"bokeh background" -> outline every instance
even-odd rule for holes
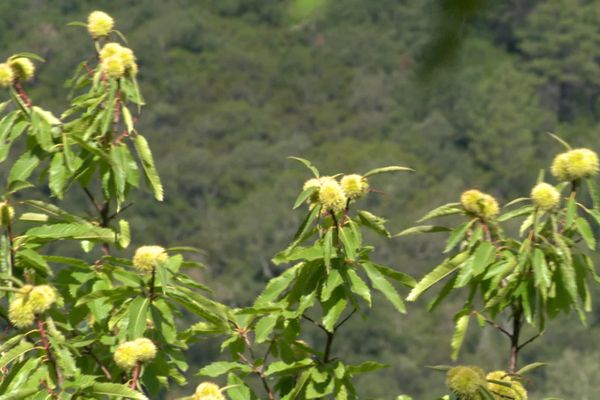
[[[388,218],[394,232],[410,226],[423,212],[447,201],[455,201],[464,189],[478,187],[504,200],[528,194],[540,168],[546,168],[559,147],[545,132],[554,132],[573,144],[600,150],[600,0],[548,0],[130,0],[0,0],[0,58],[21,51],[33,51],[46,59],[30,92],[35,101],[59,114],[68,93],[62,84],[82,58],[94,59],[94,49],[82,28],[66,26],[69,21],[83,21],[91,10],[100,9],[113,15],[138,56],[140,83],[148,104],[138,124],[151,142],[166,190],[165,203],[155,204],[151,195],[139,196],[127,216],[132,223],[134,244],[189,245],[204,249],[202,260],[210,267],[197,277],[214,288],[216,297],[232,306],[248,305],[269,279],[281,272],[269,259],[290,240],[302,213],[290,211],[308,171],[286,158],[289,154],[309,158],[325,173],[364,172],[373,167],[392,164],[412,166],[418,173],[376,177],[371,184],[383,193],[368,196],[369,207]],[[444,392],[444,376],[423,366],[449,363],[452,315],[462,304],[457,297],[431,315],[425,312],[427,300],[410,305],[408,315],[397,315],[383,299],[375,299],[375,308],[346,326],[333,352],[354,361],[379,359],[391,367],[360,381],[361,399],[393,399],[402,392],[426,400]],[[525,350],[523,362],[546,361],[552,365],[530,377],[530,399],[551,395],[571,400],[596,400],[600,394],[600,329],[598,310],[590,315],[588,328],[572,317],[560,316],[537,342]],[[430,236],[377,241],[380,261],[420,278],[440,260],[442,237]],[[488,370],[506,367],[508,346],[494,330],[472,326],[460,362],[481,364]],[[191,382],[198,367],[220,356],[217,337],[189,350]],[[173,388],[164,398],[191,393],[189,388]],[[85,211],[88,204],[74,200],[68,207]],[[9,162],[0,167],[3,176]]]

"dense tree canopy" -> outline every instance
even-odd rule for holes
[[[28,49],[44,57],[30,94],[57,113],[68,90],[60,84],[81,58],[94,58],[79,30],[65,26],[69,21],[82,20],[92,9],[103,9],[115,16],[139,58],[141,88],[149,103],[138,128],[150,138],[166,190],[165,205],[155,205],[150,194],[137,195],[130,223],[137,227],[134,243],[186,244],[204,249],[201,260],[210,267],[203,274],[222,301],[231,305],[249,305],[268,279],[282,272],[269,261],[291,238],[298,223],[289,212],[304,180],[304,171],[284,156],[295,155],[313,160],[323,171],[364,171],[381,165],[402,164],[418,170],[413,176],[383,176],[374,187],[380,193],[365,200],[369,208],[385,214],[394,233],[412,225],[425,211],[445,202],[458,201],[457,194],[472,187],[493,191],[500,201],[529,194],[538,169],[545,168],[560,148],[545,132],[556,132],[575,146],[586,144],[598,151],[600,19],[599,1],[535,0],[497,4],[469,1],[463,14],[445,23],[438,2],[412,0],[274,1],[219,0],[115,1],[28,1],[0,3],[0,39],[3,57]],[[393,366],[363,380],[358,389],[361,396],[386,399],[405,392],[420,400],[443,393],[443,379],[423,365],[449,363],[451,315],[462,301],[424,315],[425,300],[410,307],[407,315],[396,315],[389,321],[386,302],[374,297],[382,306],[367,312],[369,322],[351,321],[337,349],[356,362],[372,357]],[[532,375],[531,397],[550,395],[584,399],[596,395],[594,380],[600,330],[593,312],[585,333],[576,319],[560,319],[543,339],[526,350],[524,359],[550,361],[553,365]],[[397,238],[389,242],[373,237],[380,261],[420,278],[439,257],[443,242],[419,237]],[[508,361],[494,349],[503,345],[493,334],[482,334],[468,338],[462,355],[465,361],[502,367]],[[455,34],[451,49],[434,68],[429,64],[441,31]],[[198,366],[220,356],[209,343],[193,349]],[[82,196],[78,209],[88,209]]]

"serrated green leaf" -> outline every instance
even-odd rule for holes
[[[356,252],[358,248],[357,238],[355,236],[353,231],[348,227],[344,227],[338,230],[339,239],[341,240],[346,256],[349,260],[354,261],[356,258]]]
[[[581,235],[590,250],[595,250],[596,244],[596,240],[593,233],[592,229],[587,220],[581,217],[578,217],[574,220],[578,231]]]
[[[163,187],[156,169],[150,148],[146,139],[141,135],[139,134],[135,136],[133,141],[138,155],[142,163],[142,166],[149,183],[153,190],[155,197],[158,201],[163,201]]]
[[[128,399],[137,400],[149,400],[145,395],[132,389],[127,386],[121,384],[97,382],[90,387],[85,390],[87,393],[106,396],[111,397],[116,397],[118,398],[123,397]]]
[[[16,360],[22,356],[26,353],[34,349],[34,345],[32,343],[24,341],[19,344],[3,354],[0,358],[0,369],[7,367],[10,363]]]
[[[394,287],[376,267],[371,263],[367,261],[360,263],[369,278],[374,288],[382,293],[392,304],[398,312],[404,313],[406,312],[406,308],[400,296]]]
[[[383,218],[377,216],[367,211],[362,210],[358,210],[358,215],[360,220],[363,225],[369,228],[383,236],[391,238],[390,232],[386,229],[385,224],[387,221]]]
[[[439,265],[418,282],[411,292],[409,294],[407,298],[408,301],[414,301],[420,297],[420,295],[437,283],[457,270],[462,263],[468,258],[469,254],[468,252],[463,252]]]
[[[540,248],[535,248],[532,254],[532,262],[534,269],[534,281],[536,286],[544,288],[549,288],[551,284],[551,278],[549,269],[546,261],[544,252]]]
[[[591,179],[586,179],[586,181],[588,188],[589,193],[592,200],[593,208],[597,210],[600,209],[600,189],[599,189],[597,184],[594,180],[594,179],[589,178]]]
[[[40,162],[40,161],[36,154],[30,151],[23,154],[16,160],[11,169],[9,175],[8,180],[10,186],[15,182],[26,182]]]
[[[447,253],[451,250],[462,241],[465,235],[468,230],[474,223],[477,219],[473,219],[468,222],[463,224],[457,228],[452,231],[448,238],[446,246],[443,252]]]
[[[455,330],[452,337],[451,344],[452,352],[451,356],[452,360],[456,360],[462,346],[468,327],[471,313],[467,310],[458,314],[456,320]]]
[[[417,221],[418,223],[434,218],[443,216],[457,214],[462,213],[465,211],[460,207],[460,203],[456,202],[451,202],[453,203],[448,203],[438,207],[430,211]]]
[[[416,284],[416,280],[409,275],[389,267],[378,264],[371,262],[371,266],[372,265],[380,272],[387,277],[395,280],[403,285],[412,289]]]
[[[577,214],[577,204],[576,200],[574,196],[571,196],[568,201],[567,204],[567,208],[565,222],[565,226],[564,224],[565,229],[567,229],[571,227],[575,220],[575,218]]]
[[[355,270],[349,268],[346,272],[349,278],[351,291],[364,299],[368,304],[370,308],[371,305],[371,297],[370,290],[366,283],[359,277]]]
[[[27,231],[25,235],[31,238],[50,240],[72,239],[79,240],[86,240],[99,241],[111,243],[115,241],[115,233],[111,230],[107,228],[102,228],[91,224],[65,223],[59,223],[57,224],[50,224],[32,228]]]

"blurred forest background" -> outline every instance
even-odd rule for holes
[[[268,260],[291,239],[302,213],[290,209],[308,174],[305,169],[285,156],[294,155],[310,159],[325,173],[363,172],[373,167],[392,164],[412,166],[418,173],[376,177],[371,185],[384,193],[368,196],[369,207],[388,218],[395,232],[408,227],[429,208],[456,199],[464,189],[478,187],[504,200],[528,194],[540,168],[547,168],[554,154],[561,150],[545,132],[555,132],[573,144],[600,150],[600,1],[566,0],[453,0],[102,0],[17,0],[0,2],[0,46],[3,58],[20,51],[34,51],[46,59],[31,90],[33,100],[59,114],[68,91],[60,84],[70,76],[79,59],[95,57],[87,35],[79,28],[65,26],[69,21],[82,20],[96,8],[111,13],[139,58],[141,87],[148,103],[140,120],[143,134],[150,139],[166,189],[165,204],[157,204],[150,195],[140,196],[128,211],[135,244],[188,245],[202,247],[207,268],[198,277],[215,289],[215,296],[232,306],[249,304],[269,278],[281,272]],[[335,344],[334,352],[355,361],[378,359],[391,367],[360,381],[361,398],[393,399],[402,392],[426,400],[444,392],[444,376],[423,366],[449,363],[452,314],[461,306],[461,299],[428,315],[425,301],[410,305],[408,315],[396,314],[385,301],[377,301],[367,320],[356,319]],[[597,306],[586,329],[574,318],[561,316],[547,328],[547,334],[525,351],[522,363],[547,360],[552,366],[531,376],[530,399],[553,395],[572,400],[597,399],[600,392],[600,314]],[[441,243],[429,236],[378,241],[380,261],[420,278],[441,258]],[[482,364],[488,371],[507,367],[508,348],[496,331],[473,326],[460,362]],[[219,356],[217,338],[192,349],[190,357],[198,367]],[[71,209],[87,210],[84,198],[70,204]],[[191,391],[174,388],[169,397]]]

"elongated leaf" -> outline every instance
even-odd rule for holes
[[[39,392],[39,389],[35,388],[33,389],[25,389],[11,390],[11,392],[6,394],[0,395],[0,400],[21,400],[30,399],[32,395]]]
[[[61,200],[63,196],[63,191],[65,186],[67,182],[67,169],[64,162],[63,153],[55,153],[53,157],[50,165],[49,174],[49,186],[53,194]]]
[[[271,363],[265,372],[265,375],[268,376],[275,374],[283,374],[287,373],[291,371],[296,371],[299,369],[305,368],[309,366],[314,365],[314,360],[310,359],[302,359],[304,360],[296,361],[291,363],[287,363],[283,361],[278,361]]]
[[[441,226],[427,225],[420,225],[422,226],[417,226],[406,229],[394,235],[394,237],[404,236],[413,234],[430,233],[443,232],[447,232],[451,230],[446,227]]]
[[[369,288],[363,280],[358,275],[354,269],[348,269],[347,274],[349,279],[352,292],[360,296],[371,306],[371,296]]]
[[[365,178],[371,176],[384,173],[397,172],[415,172],[415,170],[411,168],[407,167],[397,166],[389,166],[387,167],[383,167],[374,169],[369,171],[363,175]]]
[[[124,122],[128,133],[131,133],[133,129],[133,119],[131,113],[128,108],[124,105],[122,107],[122,113]]]
[[[228,376],[228,385],[226,389],[228,396],[233,400],[257,400],[258,398],[254,392],[245,384],[243,380],[238,377],[233,373],[229,373]]]
[[[567,209],[565,223],[565,228],[570,228],[574,221],[577,213],[577,204],[574,196],[571,196],[568,201],[567,204]]]
[[[565,141],[558,136],[550,132],[547,132],[548,135],[559,143],[563,146],[564,146],[566,150],[570,150],[572,149],[570,145]]]
[[[197,374],[200,375],[212,377],[216,377],[233,371],[239,371],[250,372],[251,370],[249,366],[236,362],[217,361],[202,368]]]
[[[333,230],[329,229],[326,233],[323,239],[323,256],[325,265],[329,270],[331,267],[331,258],[333,251]]]
[[[348,366],[347,371],[348,375],[353,375],[375,371],[389,367],[389,365],[376,362],[372,361],[367,361],[357,365],[352,365]]]
[[[118,241],[119,247],[124,249],[128,247],[131,241],[130,227],[128,221],[124,220],[119,220],[119,229],[120,229],[118,237]]]
[[[374,288],[382,293],[392,304],[398,312],[404,313],[406,312],[406,308],[400,296],[394,287],[376,267],[371,263],[367,261],[360,263],[369,278]]]
[[[575,221],[577,229],[586,243],[586,244],[590,250],[594,250],[596,246],[596,240],[593,233],[592,229],[587,220],[581,217],[577,217]]]
[[[29,342],[23,342],[4,353],[0,358],[0,369],[7,367],[7,365],[16,360],[23,355],[28,352],[34,349],[34,345]]]
[[[453,230],[449,237],[445,248],[443,253],[447,253],[451,250],[462,241],[466,233],[476,220],[477,219],[472,219],[472,220],[464,224]]]
[[[163,201],[163,187],[156,169],[150,148],[147,141],[143,136],[138,134],[134,139],[134,144],[139,157],[140,158],[145,175],[149,182],[153,190],[155,197],[158,201]]]
[[[15,182],[26,182],[40,162],[39,158],[35,154],[29,151],[20,156],[13,165],[10,171],[8,179],[9,185],[11,185]]]
[[[532,262],[534,269],[534,279],[535,285],[544,288],[549,288],[551,284],[551,279],[550,272],[547,265],[544,253],[540,248],[534,248]]]
[[[146,396],[141,393],[134,390],[125,385],[112,383],[104,383],[98,382],[93,384],[90,388],[86,389],[86,392],[93,394],[107,396],[110,398],[116,397],[119,398],[123,397],[128,399],[137,400],[149,400]]]
[[[380,272],[387,277],[393,279],[407,287],[412,288],[416,285],[416,280],[409,275],[391,268],[371,262],[371,266],[372,265]]]
[[[317,187],[313,186],[312,186],[303,191],[297,198],[294,204],[293,209],[297,208],[306,202],[306,201],[317,189]]]
[[[538,368],[547,366],[550,364],[543,362],[536,362],[526,365],[518,370],[515,374],[521,376],[526,374]]]
[[[146,329],[147,325],[147,318],[149,303],[149,298],[145,297],[137,297],[130,303],[128,315],[129,314],[128,332],[130,340],[136,339],[142,337]]]
[[[288,286],[292,281],[298,272],[304,264],[299,264],[288,269],[281,275],[270,280],[263,291],[256,299],[254,305],[258,307],[259,306],[266,305],[275,300]]]
[[[90,224],[68,223],[60,223],[58,224],[44,225],[32,228],[26,232],[26,236],[31,238],[57,240],[64,239],[89,240],[107,242],[111,243],[115,241],[115,233],[111,230],[107,228],[103,228]]]
[[[340,240],[342,242],[346,257],[350,260],[354,261],[356,258],[356,252],[359,246],[358,245],[357,240],[351,228],[345,227],[338,230]]]
[[[453,361],[457,359],[465,337],[467,329],[469,324],[470,316],[471,315],[469,311],[463,311],[457,315],[456,321],[455,330],[452,337],[451,344],[452,352],[451,357]]]
[[[501,222],[509,220],[513,218],[514,218],[532,213],[534,211],[534,207],[529,205],[527,206],[521,207],[517,209],[509,211],[505,213],[504,213],[497,218],[497,220]]]
[[[460,203],[456,202],[452,203],[448,203],[438,207],[430,211],[417,221],[419,223],[427,220],[442,216],[451,215],[465,212],[460,206]]]
[[[334,290],[338,287],[343,284],[344,280],[338,269],[332,269],[326,279],[321,291],[321,301],[328,301],[332,294]]]
[[[474,253],[473,260],[473,276],[477,276],[483,272],[491,263],[493,263],[496,257],[496,249],[491,243],[487,242],[482,242],[477,248]]]
[[[269,336],[275,327],[279,317],[279,315],[273,313],[266,316],[259,320],[255,327],[255,335],[256,339],[254,340],[258,343],[261,343],[267,340]]]
[[[597,210],[600,209],[600,188],[599,190],[597,183],[593,180],[595,179],[586,179],[586,181],[590,195],[593,204],[593,208]]]
[[[445,261],[439,265],[416,284],[414,288],[409,294],[407,298],[408,301],[414,301],[418,299],[420,295],[437,283],[458,269],[461,264],[468,258],[468,252],[463,252],[451,259]]]
[[[380,217],[376,216],[369,212],[363,210],[359,210],[358,213],[359,218],[362,224],[383,236],[391,238],[391,234],[385,227],[386,220]]]
[[[305,159],[293,156],[289,156],[288,159],[294,160],[299,162],[306,166],[313,174],[318,179],[320,175],[318,169],[309,161]]]
[[[334,292],[330,299],[323,305],[324,311],[323,320],[322,322],[325,329],[330,332],[333,332],[336,324],[347,305],[347,301],[343,296],[343,291],[339,290]]]

